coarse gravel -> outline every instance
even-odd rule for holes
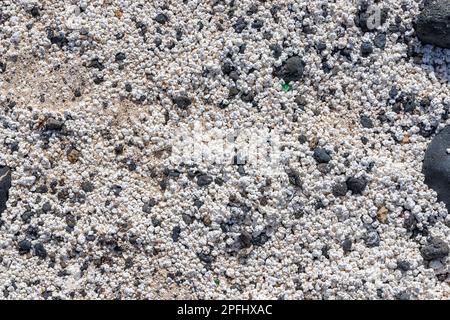
[[[438,182],[426,182],[422,163],[429,144],[449,124],[450,90],[450,50],[435,44],[445,44],[445,23],[440,31],[441,42],[434,42],[422,28],[418,38],[414,27],[425,5],[450,8],[449,0],[324,1],[244,0],[65,0],[1,0],[0,5],[0,299],[450,299],[449,270],[450,217],[443,199],[450,197],[442,187],[450,173],[447,166],[439,166]],[[438,157],[430,163],[448,163],[438,138]],[[421,16],[420,28],[434,19]],[[372,27],[371,10],[380,15]]]

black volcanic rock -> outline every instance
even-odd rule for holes
[[[442,240],[438,238],[434,238],[427,244],[423,246],[420,250],[422,257],[426,260],[440,259],[445,257],[449,255],[449,246]]]
[[[0,215],[5,209],[6,211],[6,205],[9,195],[9,190],[11,187],[11,171],[9,167],[0,165]]]
[[[450,154],[446,153],[450,146],[450,126],[447,126],[435,136],[429,145],[425,154],[423,165],[423,172],[425,176],[425,183],[431,188],[437,192],[438,196],[438,200],[444,202],[449,209],[450,207],[450,190],[449,186],[450,180]]]
[[[424,43],[450,49],[450,0],[427,0],[424,4],[424,8],[418,17],[416,24],[416,32],[420,40]]]
[[[283,79],[287,83],[294,81],[299,81],[303,76],[305,64],[303,60],[298,56],[292,56],[283,63],[281,67],[275,68],[274,72],[274,76]]]

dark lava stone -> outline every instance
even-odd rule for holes
[[[181,172],[180,171],[176,169],[171,169],[167,168],[165,169],[164,170],[164,174],[169,177],[176,178],[178,178],[181,174]]]
[[[389,93],[389,97],[392,99],[396,98],[397,97],[399,93],[398,89],[394,86],[390,89]]]
[[[0,74],[5,72],[6,70],[6,65],[5,63],[0,61]]]
[[[297,56],[292,56],[283,63],[281,67],[275,68],[274,72],[274,76],[283,79],[287,83],[294,81],[299,81],[303,76],[304,72],[305,64],[301,57]]]
[[[182,216],[182,218],[186,225],[189,225],[193,223],[194,219],[194,218],[187,214],[183,213]]]
[[[221,69],[223,73],[223,74],[228,75],[235,70],[235,68],[230,62],[226,62],[222,65]]]
[[[30,241],[25,239],[25,240],[20,241],[18,245],[19,254],[23,255],[28,253],[31,250],[32,244]]]
[[[211,176],[204,174],[202,174],[197,176],[197,185],[201,187],[210,185],[213,182],[213,178]]]
[[[252,244],[255,246],[261,246],[265,244],[269,239],[269,238],[266,233],[267,232],[261,232],[258,236],[252,239]]]
[[[425,1],[423,10],[419,15],[415,27],[418,38],[423,42],[441,47],[450,49],[450,4],[448,0],[435,0],[433,1]]]
[[[240,54],[244,54],[247,46],[244,42],[243,45],[242,43],[239,47],[239,52]]]
[[[75,226],[77,221],[76,217],[71,214],[67,214],[65,220],[68,227],[73,229]]]
[[[316,46],[317,51],[321,52],[325,50],[327,47],[326,43],[321,41],[317,43]]]
[[[326,149],[320,148],[316,148],[313,155],[314,159],[319,163],[328,163],[331,159],[331,157],[329,153]]]
[[[421,247],[420,251],[422,256],[425,260],[429,260],[440,259],[445,257],[449,255],[449,246],[442,240],[438,238],[433,238],[425,245]]]
[[[307,105],[307,101],[305,97],[299,95],[295,97],[294,101],[297,105],[299,107],[303,110],[305,109],[303,108]]]
[[[177,107],[183,110],[186,110],[192,103],[191,99],[185,95],[181,95],[172,99],[173,103],[177,105]]]
[[[126,83],[125,86],[125,90],[128,92],[132,92],[132,85],[128,83]]]
[[[264,26],[264,22],[260,19],[256,19],[252,24],[252,28],[259,30],[258,31]]]
[[[0,165],[0,217],[2,213],[2,212],[6,210],[6,204],[8,200],[9,196],[9,191],[11,187],[11,171],[9,167]]]
[[[224,184],[224,180],[222,178],[218,177],[214,180],[215,184],[216,184],[220,186],[222,186]]]
[[[49,202],[45,202],[42,207],[42,211],[45,213],[49,213],[52,209],[51,203]]]
[[[33,6],[33,7],[30,12],[33,17],[36,18],[40,16],[40,11],[38,7],[37,6]]]
[[[365,128],[372,128],[374,127],[373,122],[368,116],[364,115],[360,117],[360,121],[361,125]]]
[[[446,153],[450,146],[450,126],[447,126],[435,136],[429,145],[426,151],[423,164],[423,171],[425,178],[425,183],[436,192],[438,196],[438,200],[444,202],[449,210],[450,208],[450,188],[448,187],[450,183],[450,154]]]
[[[54,118],[50,118],[46,121],[45,128],[46,130],[51,131],[57,131],[62,130],[64,123],[63,121],[58,120]]]
[[[59,33],[55,35],[55,33],[53,30],[49,30],[47,34],[47,38],[51,41],[52,44],[56,44],[57,45],[61,48],[67,45],[69,42],[65,35],[63,33]]]
[[[156,202],[153,198],[149,200],[150,201],[145,202],[142,208],[142,211],[145,213],[151,213],[152,208],[156,205]]]
[[[47,252],[42,243],[37,243],[34,247],[34,254],[39,257],[39,258],[44,259],[47,257]]]
[[[152,224],[155,227],[157,227],[161,225],[161,220],[154,216],[154,217],[151,218]]]
[[[299,175],[300,174],[296,171],[291,169],[286,171],[287,175],[288,175],[289,183],[297,187],[302,187],[302,182]]]
[[[397,262],[397,268],[400,270],[405,272],[411,269],[411,264],[407,261],[401,260]]]
[[[336,183],[332,188],[332,194],[336,197],[341,197],[345,196],[348,190],[346,182],[342,182],[340,183]]]
[[[230,79],[231,79],[236,82],[237,81],[239,80],[239,73],[235,71],[232,71],[229,75]]]
[[[84,192],[88,193],[93,191],[94,189],[94,185],[89,181],[83,181],[81,184],[81,188]]]
[[[228,98],[229,96],[229,98],[233,98],[239,94],[239,89],[235,87],[231,87],[229,90]]]
[[[101,75],[96,75],[94,78],[93,82],[98,85],[102,83],[104,81],[104,77]]]
[[[360,49],[361,51],[361,55],[364,57],[366,57],[373,53],[373,47],[371,43],[369,42],[363,42]]]
[[[363,177],[355,178],[356,177],[351,177],[347,179],[346,184],[348,189],[352,191],[353,194],[362,194],[362,193],[365,189],[368,183],[367,179]]]
[[[21,216],[21,220],[25,223],[30,223],[31,219],[33,215],[33,213],[29,211],[24,212]]]
[[[417,105],[416,99],[412,96],[407,96],[409,97],[406,97],[402,104],[404,112],[411,113],[416,109]]]
[[[100,62],[98,58],[95,58],[91,60],[88,66],[90,68],[95,68],[101,71],[105,69],[105,66]]]
[[[39,231],[37,227],[33,226],[29,226],[26,231],[27,238],[28,237],[32,239],[33,240],[37,240],[35,239],[39,238]]]
[[[380,49],[384,49],[386,45],[386,34],[382,33],[378,33],[374,38],[373,42],[375,46],[376,47]]]
[[[342,243],[342,248],[345,253],[347,253],[351,251],[352,247],[352,241],[350,239],[346,238]]]
[[[213,258],[210,254],[206,254],[202,252],[198,253],[197,252],[197,257],[198,257],[200,261],[204,262],[206,264],[210,264],[212,263],[214,259]]]
[[[115,196],[120,196],[121,191],[122,193],[123,188],[119,185],[113,185],[111,188],[111,190]]]
[[[427,138],[434,134],[436,132],[437,126],[436,124],[431,124],[429,127],[423,123],[420,123],[419,126],[419,134],[424,137]]]
[[[179,226],[175,226],[172,231],[172,240],[175,242],[177,242],[179,239],[181,232],[181,228]]]
[[[306,143],[307,141],[307,137],[304,135],[300,135],[298,138],[299,143],[302,144]]]
[[[176,37],[177,41],[181,41],[183,36],[183,31],[179,28],[177,28],[176,31]]]
[[[124,150],[124,148],[123,144],[119,144],[115,146],[114,149],[114,150],[116,154],[122,154]]]
[[[239,17],[236,21],[236,22],[233,26],[234,29],[236,33],[242,33],[243,30],[247,27],[248,23],[243,17]]]
[[[244,231],[240,234],[238,241],[239,248],[242,249],[249,248],[252,244],[252,238],[250,234],[248,232]]]
[[[198,208],[201,208],[203,206],[204,202],[200,201],[202,200],[196,199],[194,201],[194,206]]]
[[[164,24],[169,20],[167,16],[168,15],[162,14],[164,13],[160,13],[153,19],[160,24]]]
[[[280,45],[276,44],[275,45],[271,45],[270,48],[272,50],[274,58],[278,59],[282,54],[282,47]]]
[[[115,61],[117,62],[121,62],[125,60],[126,58],[126,57],[125,53],[121,52],[120,52],[116,54],[115,57]]]
[[[241,95],[241,100],[244,102],[249,103],[253,102],[253,101],[255,97],[254,93],[251,91],[248,92]]]
[[[380,242],[380,237],[379,233],[375,230],[368,230],[368,231],[364,239],[366,246],[371,247],[379,246]]]
[[[154,39],[154,43],[156,47],[158,47],[162,44],[162,40],[161,39],[157,37],[157,38]]]

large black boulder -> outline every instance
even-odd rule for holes
[[[426,151],[423,164],[423,173],[425,177],[425,183],[431,188],[437,192],[438,196],[438,200],[444,202],[449,210],[450,206],[450,154],[446,152],[450,147],[450,126],[447,126],[435,136],[429,145]]]
[[[425,0],[424,4],[424,8],[418,17],[416,24],[416,32],[418,37],[423,43],[435,45],[441,47],[450,49],[450,0]]]
[[[0,165],[0,216],[2,212],[6,210],[6,205],[9,195],[9,190],[11,187],[11,171],[9,167]]]

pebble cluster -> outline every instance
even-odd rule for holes
[[[445,204],[433,188],[447,182],[425,181],[422,163],[432,137],[450,123],[450,51],[421,29],[421,40],[416,33],[416,19],[425,5],[418,0],[353,1],[203,0],[1,0],[0,7],[0,299],[450,299],[449,229],[450,219]],[[223,164],[174,162],[174,142],[180,129],[195,123],[201,123],[205,130],[267,129],[278,134],[281,158],[276,175],[232,158]],[[372,27],[370,9],[377,8],[379,25]],[[438,2],[442,8],[450,8],[448,0],[426,1],[425,6]],[[445,41],[445,29],[438,35]],[[438,168],[448,174],[450,168]]]

